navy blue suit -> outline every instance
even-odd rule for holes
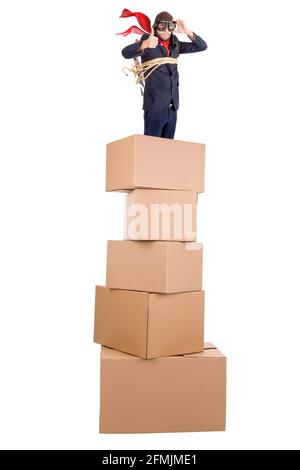
[[[174,138],[176,123],[177,111],[179,107],[179,77],[177,64],[162,64],[145,80],[145,85],[143,105],[145,124],[145,134],[161,137]],[[141,51],[138,50],[142,42],[150,36],[144,33],[139,42],[129,45],[122,50],[123,58],[130,59],[141,56],[141,63],[154,59],[168,56],[166,49],[159,44],[156,48],[148,48]],[[192,42],[182,42],[172,33],[170,40],[170,57],[177,58],[180,54],[197,52],[205,50],[207,46],[206,42],[195,33]]]

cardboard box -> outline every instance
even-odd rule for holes
[[[129,192],[126,196],[124,239],[133,240],[165,240],[192,241],[196,241],[196,223],[197,201],[197,193],[189,191],[160,190],[146,189],[136,189]]]
[[[203,351],[204,345],[204,291],[199,291],[170,294],[155,294],[144,292],[113,289],[96,285],[94,342],[134,355],[147,359]]]
[[[128,190],[136,188],[150,188],[163,189],[186,190],[198,192],[204,192],[204,178],[205,144],[187,142],[142,135],[135,135],[107,144],[106,171],[106,191],[123,190]]]
[[[108,241],[106,285],[112,288],[144,291],[162,293],[167,293],[202,290],[202,244],[193,242],[141,241]]]
[[[206,344],[204,352],[188,355],[159,358],[146,360],[114,350],[102,346],[101,365],[100,426],[100,433],[129,433],[221,431],[225,430],[226,398],[226,359],[221,352],[212,345]]]

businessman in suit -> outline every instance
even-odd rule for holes
[[[179,107],[179,77],[177,64],[162,64],[151,73],[145,81],[144,97],[143,101],[144,119],[144,134],[147,135],[173,139],[175,134],[177,117],[177,111]],[[144,34],[141,38],[139,42],[129,45],[122,50],[122,54],[124,58],[129,59],[140,57],[142,63],[158,58],[165,57],[177,58],[181,54],[198,52],[203,51],[207,48],[207,44],[203,39],[188,28],[182,20],[178,20],[174,21],[172,15],[167,12],[161,12],[156,17],[153,26],[153,30],[154,34]],[[177,33],[184,33],[189,37],[190,42],[181,42],[174,33],[175,29]]]

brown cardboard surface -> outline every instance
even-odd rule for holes
[[[162,240],[195,241],[196,237],[197,192],[188,191],[160,190],[151,189],[136,189],[129,192],[126,197],[126,204],[125,225],[124,229],[125,239],[134,240]]]
[[[204,186],[205,144],[202,144],[135,134],[132,136],[107,144],[106,169],[106,191],[121,190],[128,190],[136,188],[150,188],[163,189],[186,190],[198,192],[204,192]]]
[[[112,289],[96,285],[94,342],[134,355],[148,359],[158,357],[203,351],[204,343],[203,335],[204,323],[204,291],[199,291],[170,294],[153,294],[145,292]]]
[[[141,241],[108,241],[107,258],[106,285],[112,288],[162,293],[169,293],[202,290],[202,244],[193,242]]]
[[[100,427],[100,433],[129,433],[221,431],[225,430],[226,400],[226,357],[216,349],[209,349],[201,353],[191,355],[166,357],[146,360],[111,349],[102,346],[101,363]]]

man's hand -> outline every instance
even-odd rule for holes
[[[192,39],[194,35],[193,31],[188,28],[186,24],[185,24],[183,20],[180,19],[176,20],[177,26],[177,27],[175,32],[180,33],[184,33],[186,34]]]
[[[158,38],[155,36],[151,34],[148,39],[144,40],[141,45],[140,48],[140,50],[143,50],[147,48],[156,48],[158,44]]]

